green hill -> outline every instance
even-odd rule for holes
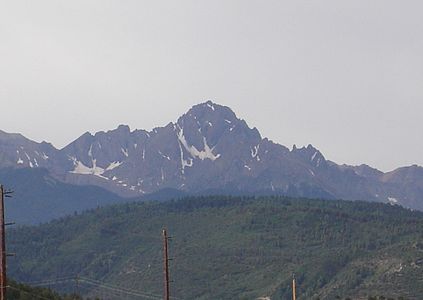
[[[423,294],[423,213],[410,211],[399,207],[375,203],[294,199],[275,197],[249,198],[231,197],[190,198],[162,203],[134,203],[102,208],[34,227],[22,227],[10,230],[8,235],[9,251],[17,253],[17,257],[9,260],[10,275],[20,281],[27,282],[75,275],[128,289],[160,296],[162,292],[162,275],[161,230],[165,226],[173,238],[170,243],[172,294],[179,299],[255,299],[266,296],[272,299],[290,299],[290,283],[292,272],[296,274],[298,285],[298,299],[346,299],[367,299],[369,295],[383,295],[394,298],[420,299]],[[73,289],[70,283],[59,287],[65,292]],[[87,288],[83,291],[87,296],[96,294]]]
[[[75,294],[69,295],[62,295],[52,290],[47,288],[37,287],[33,287],[23,284],[18,283],[12,280],[9,280],[8,283],[7,291],[6,295],[8,300],[32,300],[36,299],[61,300],[82,300],[82,298]]]

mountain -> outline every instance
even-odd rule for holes
[[[49,158],[54,156],[59,151],[50,144],[45,142],[39,143],[34,142],[26,138],[20,134],[10,134],[0,130],[0,165],[2,168],[7,167],[27,167],[31,168],[38,167],[44,167],[51,166]]]
[[[183,193],[198,194],[222,191],[227,194],[277,194],[300,197],[375,201],[401,204],[406,207],[423,210],[423,168],[416,166],[401,168],[389,173],[384,173],[366,165],[356,166],[339,165],[326,159],[320,151],[311,145],[306,147],[289,149],[261,136],[257,128],[250,128],[245,121],[238,118],[230,108],[208,101],[194,106],[176,121],[150,131],[140,130],[131,131],[129,127],[122,125],[114,130],[92,134],[86,133],[62,149],[58,150],[48,143],[35,143],[18,134],[8,134],[0,131],[0,168],[8,167],[17,168],[46,168],[55,179],[69,184],[98,186],[125,197],[145,195],[165,189],[178,190]]]
[[[116,204],[137,201],[164,201],[186,197],[188,194],[179,190],[171,189],[163,189],[156,192],[139,197],[129,198],[125,198],[111,192],[100,187],[89,185],[80,186],[61,182],[50,175],[46,169],[40,168],[24,168],[20,169],[6,168],[0,170],[0,182],[13,192],[12,197],[5,200],[6,211],[6,218],[8,222],[12,221],[18,225],[33,225],[48,222],[54,219],[62,218],[69,215],[77,214],[90,209],[94,209],[112,204]]]
[[[42,168],[34,169],[9,169],[0,169],[0,182],[10,189],[14,191],[12,198],[6,198],[5,202],[6,208],[6,217],[8,221],[12,221],[18,224],[36,224],[45,222],[89,209],[114,203],[120,203],[128,201],[128,199],[123,198],[104,189],[94,186],[77,186],[61,182],[49,175],[48,171]]]
[[[80,279],[79,290],[92,298],[98,294],[97,286],[108,287],[106,299],[138,299],[115,293],[124,290],[137,294],[149,295],[148,299],[162,299],[162,228],[166,227],[172,238],[169,245],[170,257],[171,295],[179,299],[260,299],[291,299],[290,281],[294,272],[298,283],[297,296],[302,299],[367,299],[371,295],[383,295],[389,299],[420,299],[423,294],[423,213],[380,203],[299,199],[276,197],[212,197],[188,198],[176,201],[123,204],[97,209],[35,227],[26,226],[8,231],[8,251],[17,253],[16,257],[8,261],[8,271],[12,277],[22,282],[43,281],[59,291],[74,292],[76,274]]]

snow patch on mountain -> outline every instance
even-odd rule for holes
[[[192,157],[201,159],[202,160],[209,159],[213,161],[214,161],[220,157],[220,154],[216,154],[216,155],[213,153],[214,147],[212,148],[208,145],[206,137],[203,136],[203,138],[204,150],[200,151],[196,147],[192,145],[190,146],[186,140],[186,139],[183,132],[183,128],[181,128],[178,134],[178,139],[179,141],[182,145],[189,153]]]
[[[252,158],[256,158],[258,154],[259,146],[261,145],[256,145],[258,146],[254,146],[251,150],[251,154]]]
[[[127,157],[129,156],[128,151],[127,149],[121,148],[121,152]]]
[[[215,111],[215,108],[211,101],[210,101],[206,103],[207,106],[214,111]]]
[[[106,170],[96,165],[96,159],[92,159],[92,167],[89,167],[85,165],[74,157],[70,157],[70,158],[73,162],[74,166],[74,170],[70,171],[70,173],[84,175],[92,175],[97,176],[101,178],[109,180],[108,179],[108,178],[104,176],[102,176],[105,171]]]
[[[116,161],[114,162],[112,162],[106,169],[106,171],[109,171],[114,169],[120,166],[121,164],[122,166],[122,162]]]
[[[27,158],[29,162],[30,160],[31,162],[31,159],[29,155],[25,152],[24,153]]]
[[[164,154],[159,150],[158,152],[160,155],[161,156],[166,159],[170,161],[171,159],[169,156]]]
[[[183,175],[185,172],[185,168],[188,167],[192,167],[193,163],[193,159],[191,158],[190,158],[187,160],[184,159],[183,150],[180,142],[178,140],[178,145],[180,150],[181,164],[181,171]]]
[[[391,205],[398,204],[398,202],[399,202],[397,198],[393,197],[388,197],[388,201]]]

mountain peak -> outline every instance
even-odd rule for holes
[[[117,127],[117,131],[128,132],[130,132],[130,127],[127,125],[121,124]]]
[[[205,105],[211,109],[213,110],[215,109],[214,107],[215,105],[220,106],[219,104],[212,103],[214,102],[212,100],[208,100],[203,104]]]
[[[310,144],[306,147],[298,148],[295,144],[292,149],[291,153],[302,159],[304,161],[308,163],[309,163],[315,167],[320,167],[323,163],[324,165],[326,161],[324,157],[320,151],[313,146],[313,145]]]
[[[215,146],[222,137],[235,134],[245,137],[253,137],[261,140],[261,137],[257,129],[251,129],[244,120],[239,119],[233,111],[228,107],[223,105],[217,104],[210,100],[208,101],[195,105],[186,113],[178,119],[176,126],[186,134],[187,140],[196,147],[203,147],[204,143],[203,140],[204,138],[209,142],[211,146]]]
[[[229,107],[218,104],[210,100],[193,106],[184,115],[179,118],[177,124],[182,125],[181,123],[185,122],[189,119],[193,120],[199,126],[205,125],[211,127],[219,123],[227,127],[232,124],[232,125],[237,123],[240,121],[234,112]]]
[[[211,100],[206,100],[208,101],[192,106],[188,113],[198,112],[209,113],[230,113],[234,115],[235,117],[235,113],[229,107],[216,103]]]

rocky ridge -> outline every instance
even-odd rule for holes
[[[0,168],[45,168],[56,178],[64,182],[80,185],[96,185],[125,196],[135,196],[148,194],[164,189],[174,189],[196,194],[207,193],[217,193],[280,194],[301,197],[376,201],[398,204],[415,209],[423,209],[423,168],[418,166],[400,168],[389,173],[385,173],[365,165],[357,166],[338,165],[326,159],[320,151],[311,145],[306,147],[289,149],[261,136],[257,128],[250,128],[245,121],[238,118],[230,108],[208,101],[193,107],[176,121],[150,131],[140,130],[131,131],[128,126],[122,125],[114,130],[92,134],[86,133],[62,149],[57,149],[47,142],[36,143],[18,134],[10,134],[0,131]]]

